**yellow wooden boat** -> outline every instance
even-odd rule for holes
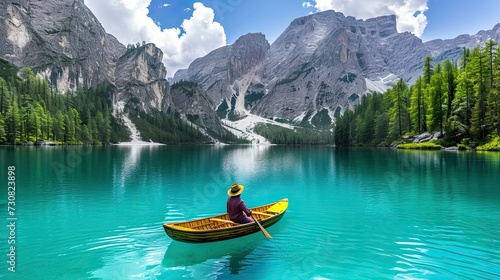
[[[208,242],[224,240],[239,237],[260,231],[259,227],[255,222],[244,224],[240,224],[230,221],[228,212],[220,215],[188,221],[169,223],[164,223],[163,226],[168,236],[175,240],[187,242]],[[265,228],[271,226],[280,220],[286,212],[288,205],[288,199],[285,198],[276,202],[261,206],[251,208],[253,217],[258,220],[261,225]]]

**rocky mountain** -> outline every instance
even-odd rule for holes
[[[163,55],[162,51],[153,44],[148,44],[127,50],[120,58],[116,64],[114,78],[116,89],[115,99],[127,103],[130,98],[134,97],[139,100],[139,105],[141,109],[148,112],[152,109],[163,111],[167,109],[172,105],[169,85],[166,79],[166,70],[162,62]]]
[[[171,97],[174,104],[176,104],[176,110],[187,118],[192,123],[205,130],[206,134],[211,135],[215,135],[224,138],[229,136],[228,131],[223,127],[218,118],[215,111],[212,109],[216,106],[213,101],[199,85],[195,83],[185,82],[178,82],[171,87]]]
[[[31,67],[34,71],[48,80],[52,87],[62,92],[85,86],[94,86],[105,80],[114,82],[115,78],[114,70],[119,59],[126,49],[116,38],[105,32],[101,25],[82,1],[40,1],[14,0],[0,2],[0,33],[3,39],[0,48],[0,56],[10,62],[21,67]]]
[[[173,81],[186,80],[199,82],[210,96],[218,105],[216,109],[221,117],[251,114],[288,123],[317,125],[320,118],[323,125],[329,124],[347,108],[351,108],[360,101],[360,97],[372,91],[384,92],[395,80],[402,78],[408,83],[413,83],[422,72],[423,62],[426,56],[433,56],[436,63],[448,59],[455,61],[461,56],[462,47],[472,48],[491,39],[499,40],[497,25],[492,31],[483,31],[474,36],[464,35],[451,40],[437,40],[425,43],[411,33],[397,33],[395,16],[386,16],[365,20],[360,20],[332,11],[326,11],[293,20],[289,26],[269,48],[262,34],[250,34],[243,36],[231,46],[222,47],[195,61],[185,70],[180,70],[174,77]],[[242,64],[234,76],[233,49],[239,49],[238,61],[251,61],[252,63]],[[246,48],[241,44],[249,44]]]
[[[277,118],[296,123],[309,123],[318,113],[323,117],[326,113],[332,119],[349,107],[353,107],[362,95],[373,89],[378,82],[383,89],[386,77],[402,77],[408,80],[412,78],[418,69],[408,69],[407,65],[419,64],[427,54],[422,47],[422,41],[408,33],[398,33],[396,29],[396,20],[394,16],[381,17],[364,21],[345,16],[332,10],[294,20],[290,25],[273,44],[270,52],[263,64],[261,75],[268,92],[250,112],[268,118]]]
[[[166,78],[166,70],[162,62],[163,52],[153,44],[144,44],[127,48],[113,36],[107,33],[92,13],[85,5],[83,0],[48,0],[40,1],[18,0],[2,0],[0,4],[0,53],[1,58],[19,67],[30,67],[39,76],[47,80],[52,88],[62,93],[68,91],[73,92],[80,88],[94,87],[107,80],[113,87],[113,111],[115,116],[124,118],[125,123],[132,129],[136,129],[127,117],[126,105],[132,102],[131,106],[149,112],[153,110],[174,112],[185,104],[175,104],[170,93],[170,86]],[[220,131],[220,120],[213,114],[205,117],[214,119],[205,122],[215,127],[207,127],[212,131]],[[193,99],[204,98],[204,96],[196,95]],[[205,109],[200,107],[200,111]]]
[[[234,44],[222,47],[211,52],[204,57],[199,58],[192,62],[188,69],[178,71],[174,77],[173,82],[184,80],[192,81],[201,84],[208,94],[217,104],[218,111],[223,113],[222,118],[227,115],[223,112],[236,111],[242,113],[244,112],[244,100],[246,92],[249,91],[250,82],[255,83],[254,78],[257,68],[267,56],[270,46],[263,34],[259,33],[245,35],[236,40]]]
[[[453,61],[457,61],[463,53],[463,47],[467,48],[472,49],[479,45],[482,46],[486,44],[489,40],[493,40],[500,43],[500,24],[496,24],[491,30],[485,31],[483,30],[474,35],[464,34],[452,39],[445,39],[447,40],[439,39],[433,40],[425,43],[425,45],[431,54],[431,56],[435,58],[436,61],[444,61],[445,59],[449,59]]]

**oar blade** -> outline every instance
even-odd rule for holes
[[[255,217],[252,216],[252,217],[263,233],[266,238],[272,238],[272,237],[265,229],[255,218]]]

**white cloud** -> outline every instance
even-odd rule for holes
[[[344,15],[353,16],[360,19],[365,19],[392,14],[395,14],[397,18],[397,27],[399,32],[409,31],[419,37],[422,35],[427,24],[427,19],[424,13],[428,8],[427,4],[428,0],[373,0],[369,1],[363,0],[314,0],[311,2],[305,2],[301,5],[305,8],[314,6],[318,11],[333,10],[344,13]]]
[[[166,3],[161,6],[166,7],[172,6],[172,4]]]
[[[302,5],[303,8],[307,8],[314,7],[314,5],[310,2],[303,2]]]
[[[181,25],[183,32],[178,27],[161,29],[151,18],[147,16],[148,10],[151,0],[116,0],[112,1],[92,0],[86,0],[85,4],[91,9],[108,33],[112,34],[123,44],[135,43],[144,41],[153,43],[163,51],[164,55],[163,60],[168,72],[167,76],[172,77],[178,69],[187,68],[192,61],[197,58],[204,55],[217,48],[226,45],[226,37],[224,29],[219,23],[214,21],[214,11],[198,2],[194,3],[192,15],[189,19],[185,19]]]

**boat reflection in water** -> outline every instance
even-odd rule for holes
[[[222,261],[229,270],[231,274],[238,274],[249,266],[248,256],[260,245],[267,241],[261,234],[256,233],[248,236],[219,242],[205,243],[188,243],[176,241],[172,241],[165,253],[162,263],[163,267],[184,267],[193,266],[204,263],[211,260]]]

